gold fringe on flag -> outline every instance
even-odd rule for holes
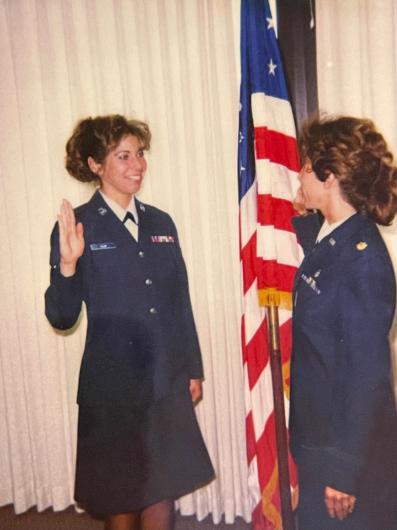
[[[259,289],[258,292],[259,305],[267,307],[279,307],[283,309],[292,310],[292,294],[287,291],[281,291],[275,288],[267,288],[263,289]]]

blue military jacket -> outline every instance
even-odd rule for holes
[[[324,484],[349,493],[356,492],[364,472],[372,462],[380,461],[386,438],[394,437],[393,445],[397,447],[397,422],[391,382],[390,354],[388,337],[395,309],[395,280],[390,258],[376,225],[360,214],[355,214],[318,243],[314,245],[319,226],[316,216],[298,219],[295,225],[298,236],[304,243],[306,255],[297,273],[294,290],[293,333],[293,350],[291,372],[291,412],[290,417],[291,447],[298,464],[303,461],[319,468],[324,476]],[[384,436],[384,425],[389,432]]]
[[[70,329],[76,322],[80,313],[82,302],[86,303],[88,322],[86,341],[79,377],[78,403],[88,405],[98,405],[107,403],[140,402],[150,399],[157,399],[187,387],[189,378],[201,378],[203,374],[200,351],[191,308],[186,270],[174,223],[168,214],[135,199],[139,218],[139,241],[137,242],[105,202],[98,191],[89,201],[75,210],[76,218],[84,224],[85,247],[84,254],[79,260],[76,274],[72,277],[63,277],[59,271],[59,244],[58,225],[56,224],[51,237],[51,283],[45,294],[46,316],[54,328]]]

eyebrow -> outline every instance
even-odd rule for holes
[[[128,153],[127,154],[134,152],[128,149],[123,149],[121,150],[115,150],[114,153],[116,155],[124,153]],[[145,151],[145,148],[143,147],[139,147],[136,152]]]

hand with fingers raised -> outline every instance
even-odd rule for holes
[[[69,201],[63,198],[61,205],[59,214],[57,216],[59,228],[60,260],[60,271],[63,276],[73,276],[75,273],[78,260],[83,254],[85,245],[84,236],[84,231],[82,223],[76,223],[75,215],[72,207]]]

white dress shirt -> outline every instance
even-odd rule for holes
[[[354,215],[354,213],[349,215],[341,220],[331,224],[326,220],[325,219],[321,227],[316,240],[316,243],[319,243],[322,239],[328,235],[353,215]]]
[[[125,226],[135,240],[138,241],[139,230],[138,227],[139,220],[135,202],[133,195],[127,209],[122,208],[117,202],[110,198],[106,195],[100,190],[100,192],[104,200],[109,207]],[[135,224],[131,219],[127,219],[124,223],[125,216],[127,212],[130,212],[133,216],[135,220]]]

